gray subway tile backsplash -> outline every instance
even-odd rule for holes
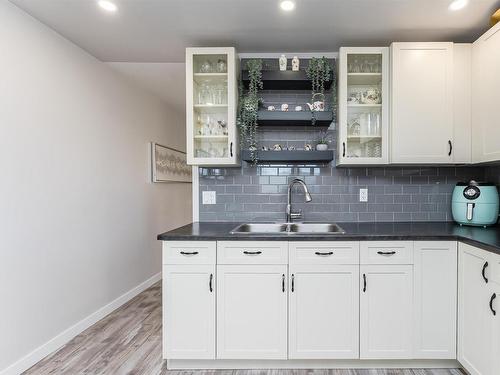
[[[451,221],[451,193],[456,182],[473,179],[482,180],[488,179],[500,185],[500,167],[435,167],[423,166],[399,167],[337,168],[334,161],[327,165],[252,165],[244,162],[241,168],[200,168],[200,191],[213,190],[217,195],[217,203],[213,205],[200,205],[200,221],[275,221],[284,220],[284,215],[288,182],[297,177],[305,180],[310,190],[313,201],[305,204],[303,193],[297,186],[294,190],[293,201],[296,209],[303,209],[304,220],[323,220],[340,222],[409,221]],[[261,144],[297,145],[301,147],[307,143],[314,144],[319,130],[303,128],[288,130],[267,128],[259,130]],[[368,202],[359,202],[359,188],[368,188]],[[332,139],[331,148],[335,147],[335,132],[330,130]],[[278,105],[284,99],[284,94],[275,98]],[[307,99],[306,95],[297,98],[297,103]],[[291,104],[293,98],[288,98]]]

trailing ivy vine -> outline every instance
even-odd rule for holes
[[[247,61],[247,67],[249,82],[248,90],[243,90],[243,86],[240,82],[240,96],[237,121],[240,135],[240,142],[241,148],[250,150],[252,160],[255,164],[257,160],[257,138],[258,116],[258,112],[260,100],[258,94],[259,89],[263,89],[262,74],[262,60],[257,59]]]
[[[319,95],[324,102],[325,98],[325,82],[329,81],[331,77],[331,73],[332,69],[330,64],[327,58],[323,56],[324,57],[318,58],[311,58],[307,67],[306,72],[307,77],[311,80],[312,85],[311,102],[317,101]],[[314,111],[312,111],[312,125],[315,125],[316,119]]]

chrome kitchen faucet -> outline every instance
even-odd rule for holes
[[[308,190],[307,186],[303,180],[297,178],[292,180],[289,184],[288,189],[287,201],[286,212],[286,222],[288,223],[295,219],[298,219],[302,217],[302,211],[294,212],[292,210],[291,197],[293,185],[297,184],[301,185],[304,191],[305,197],[305,202],[311,202],[312,200],[311,196]]]

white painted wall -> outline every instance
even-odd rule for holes
[[[191,221],[191,184],[150,184],[148,170],[148,141],[154,141],[185,150],[185,127],[182,112],[171,109],[153,95],[138,88],[110,68],[29,16],[5,0],[0,0],[0,43],[2,51],[0,65],[0,372],[63,331],[149,278],[161,271],[161,250],[156,234]]]

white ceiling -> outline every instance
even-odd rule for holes
[[[184,62],[184,48],[188,46],[236,46],[239,52],[318,52],[337,51],[340,46],[354,46],[387,45],[392,41],[444,41],[471,42],[488,28],[489,17],[500,4],[500,0],[471,0],[465,9],[454,12],[448,10],[449,0],[296,0],[296,10],[286,14],[278,8],[279,0],[114,0],[120,10],[115,14],[104,13],[96,4],[96,0],[10,0],[15,4],[103,61],[126,62]]]

